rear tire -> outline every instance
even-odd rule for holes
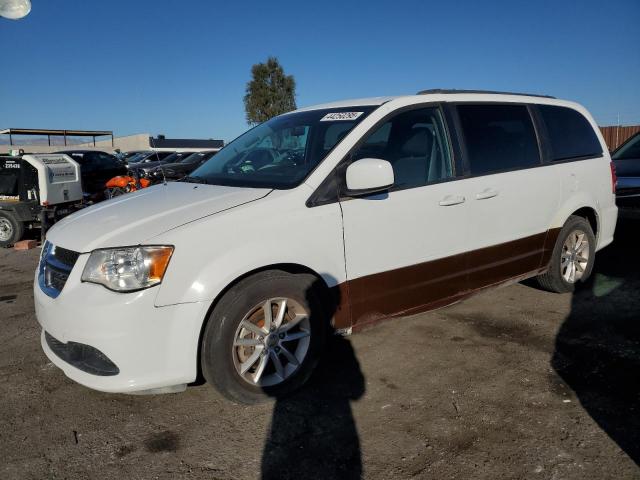
[[[201,358],[202,371],[206,380],[228,399],[245,404],[253,404],[265,401],[272,397],[280,398],[301,387],[309,378],[318,361],[325,342],[328,323],[322,308],[321,298],[316,277],[308,274],[290,274],[286,272],[273,270],[259,273],[242,280],[223,296],[210,314],[202,339]]]
[[[4,211],[0,211],[0,247],[4,248],[9,247],[19,241],[22,237],[24,233],[24,224],[20,221],[10,212]]]
[[[577,216],[571,216],[561,230],[555,244],[548,270],[536,278],[540,287],[548,291],[559,293],[573,292],[578,282],[585,282],[591,274],[594,265],[596,241],[595,236],[589,223],[585,218]]]

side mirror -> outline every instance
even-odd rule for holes
[[[394,185],[394,173],[391,164],[386,160],[371,158],[363,158],[352,163],[346,170],[346,179],[347,195],[354,196],[360,196],[385,191]]]

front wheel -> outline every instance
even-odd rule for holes
[[[548,271],[537,277],[538,282],[543,289],[550,291],[560,293],[570,292],[574,290],[577,283],[586,281],[591,274],[594,265],[596,241],[592,228],[586,219],[576,216],[571,216],[561,230],[556,241]]]
[[[302,386],[309,377],[317,363],[324,343],[328,321],[324,316],[318,288],[318,280],[310,275],[271,271],[260,273],[244,279],[226,293],[212,311],[203,335],[201,357],[204,378],[229,399],[243,403],[250,404],[285,395]]]
[[[22,238],[24,231],[24,225],[10,212],[0,211],[0,247],[8,247],[16,243]]]

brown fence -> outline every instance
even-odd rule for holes
[[[600,129],[610,151],[612,151],[633,135],[640,132],[640,125],[636,125],[634,126],[610,126],[600,127]]]

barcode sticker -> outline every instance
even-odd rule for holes
[[[329,113],[324,116],[320,121],[344,121],[355,120],[365,112],[335,112],[333,113]]]

